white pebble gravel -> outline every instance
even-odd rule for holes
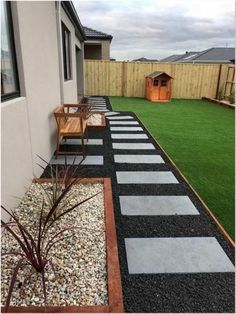
[[[56,272],[56,278],[49,264],[46,268],[47,305],[51,306],[55,305],[59,306],[72,305],[84,306],[101,305],[106,305],[108,301],[106,259],[105,229],[104,214],[103,191],[103,184],[98,183],[94,184],[75,184],[69,193],[70,200],[70,204],[75,204],[80,201],[101,191],[97,196],[79,206],[54,224],[49,233],[54,234],[60,230],[71,226],[79,228],[75,230],[68,231],[63,240],[57,243],[50,252],[49,257],[52,262]],[[22,306],[27,306],[32,305],[39,306],[44,304],[44,299],[42,290],[41,277],[38,273],[34,273],[28,282],[24,283],[24,280],[29,274],[32,268],[26,265],[19,271],[11,301],[11,305]],[[32,230],[36,232],[37,228],[36,223],[42,201],[42,190],[38,184],[32,184],[19,206],[15,211],[18,217]],[[19,257],[6,255],[8,256],[2,256],[1,265],[1,299],[3,305],[6,298],[13,268]],[[11,236],[6,233],[2,236],[2,253],[12,249],[16,250],[18,245]],[[50,189],[50,184],[45,183],[44,186]]]

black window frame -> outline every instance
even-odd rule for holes
[[[165,79],[161,80],[161,86],[167,86],[167,81],[168,80]]]
[[[15,81],[15,87],[16,87],[14,92],[7,93],[5,94],[1,94],[1,102],[16,98],[21,96],[20,91],[20,87],[18,71],[16,53],[14,37],[13,23],[11,9],[11,2],[9,1],[4,1],[6,8],[7,19],[9,24],[8,26],[9,34],[9,47],[11,51],[12,59],[13,73]],[[2,84],[2,78],[1,79],[1,86]],[[1,71],[1,75],[2,77],[2,72]]]
[[[61,21],[62,37],[62,41],[63,59],[64,79],[64,81],[67,81],[72,79],[71,60],[71,33],[64,23],[62,22]],[[67,33],[68,43],[68,50],[67,52],[66,45],[66,35]]]
[[[158,86],[159,84],[159,80],[158,79],[154,79],[153,82],[153,86]]]

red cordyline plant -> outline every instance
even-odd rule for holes
[[[64,234],[76,228],[72,226],[63,229],[52,235],[48,235],[48,231],[53,224],[67,214],[76,208],[97,195],[97,193],[73,205],[68,206],[69,202],[63,202],[71,188],[73,184],[79,183],[82,178],[72,178],[78,168],[79,165],[74,167],[74,163],[69,166],[66,165],[58,171],[57,164],[54,168],[43,159],[38,157],[49,166],[52,179],[52,188],[54,192],[50,196],[44,187],[43,188],[48,199],[49,207],[48,205],[45,211],[45,200],[43,200],[37,223],[37,230],[32,231],[30,228],[23,224],[17,216],[11,211],[2,206],[1,207],[10,217],[10,221],[8,222],[1,221],[1,226],[15,239],[19,246],[18,249],[3,253],[2,256],[7,255],[11,255],[18,256],[19,258],[12,274],[5,306],[5,311],[8,311],[12,294],[19,270],[24,263],[30,265],[35,271],[41,275],[45,307],[47,303],[47,299],[45,279],[45,267],[49,264],[55,272],[52,262],[48,257],[49,253],[53,246],[64,238]],[[60,175],[64,175],[61,178]]]

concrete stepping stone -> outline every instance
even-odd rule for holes
[[[82,143],[81,139],[77,139],[73,138],[74,139],[67,139],[66,141],[62,141],[61,144],[62,145],[81,145]],[[85,140],[84,143],[86,145],[103,145],[103,139],[88,139],[88,141]]]
[[[90,105],[92,108],[95,107],[108,107],[104,104],[90,104]]]
[[[80,164],[83,165],[103,165],[103,156],[86,156],[86,157],[82,163]],[[71,164],[78,165],[81,161],[83,159],[82,156],[76,156],[75,162],[74,159],[75,155],[68,155],[66,156],[67,164]],[[58,164],[60,165],[65,164],[65,155],[59,155],[57,159],[56,159],[54,155],[52,159],[51,158],[50,164],[54,165]]]
[[[93,102],[89,104],[92,106],[106,106],[106,103],[97,103]]]
[[[182,237],[178,238],[126,238],[125,242],[128,264],[129,274],[154,273],[192,273],[225,272],[234,272],[234,267],[230,260],[214,237],[191,237],[187,238]]]
[[[112,143],[112,144],[113,149],[118,149],[135,150],[155,150],[155,148],[153,144],[151,143]]]
[[[198,211],[191,201],[188,196],[119,196],[120,200],[121,211],[123,215],[135,216],[138,215],[148,216],[157,215],[199,215]]]
[[[96,108],[98,109],[95,108],[90,110],[93,112],[106,112],[110,110],[107,109],[102,109]]]
[[[109,119],[108,117],[111,116],[117,115],[121,113],[117,112],[114,112],[112,111],[108,113],[105,113],[105,116]]]
[[[140,133],[134,134],[115,134],[111,133],[111,138],[114,139],[148,139],[148,136],[145,134],[138,134]]]
[[[140,127],[127,127],[129,126],[125,127],[112,127],[111,125],[110,130],[113,131],[142,131],[144,130]]]
[[[124,120],[135,119],[131,116],[121,116],[117,117],[108,117],[109,120]]]
[[[106,106],[106,103],[90,103],[91,106]]]
[[[110,125],[138,125],[140,124],[136,121],[109,121],[110,123]]]
[[[144,164],[157,164],[164,163],[164,161],[160,155],[126,155],[128,154],[124,155],[120,154],[121,155],[114,155],[114,159],[115,163],[125,163]]]
[[[175,177],[172,172],[168,171],[118,171],[116,172],[117,180],[118,184],[173,184],[178,183],[177,179]]]
[[[102,109],[107,110],[107,107],[99,106],[100,107],[96,106],[92,106],[91,110],[92,109],[95,109],[104,110]]]
[[[104,101],[106,100],[102,97],[89,97],[88,100],[93,100]]]

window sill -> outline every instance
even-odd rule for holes
[[[10,106],[8,105],[13,105],[19,102],[25,101],[26,99],[26,97],[18,96],[20,97],[17,97],[3,101],[2,100],[1,105],[2,109],[4,107]]]

